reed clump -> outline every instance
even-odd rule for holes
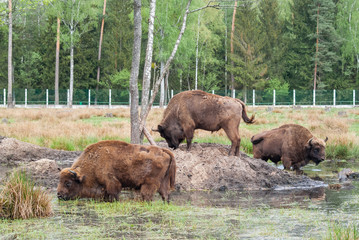
[[[33,181],[27,176],[25,172],[21,171],[17,171],[13,173],[5,183],[0,194],[0,218],[15,219],[23,219],[45,217],[52,215],[51,196],[44,190],[40,188],[35,187]]]

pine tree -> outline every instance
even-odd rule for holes
[[[291,17],[286,22],[286,28],[284,37],[287,44],[286,52],[283,58],[284,68],[285,69],[283,78],[288,82],[291,89],[311,89],[313,85],[313,67],[312,61],[315,50],[315,46],[312,39],[309,37],[315,29],[315,23],[311,18],[309,14],[310,6],[312,0],[294,0],[290,7],[291,11]]]
[[[253,3],[248,1],[243,3],[240,7],[236,15],[235,24],[234,47],[234,54],[230,55],[234,63],[234,66],[228,69],[232,72],[239,87],[243,87],[244,89],[253,88],[260,89],[264,87],[264,76],[267,71],[266,67],[263,63],[264,56],[263,49],[265,45],[265,39],[261,37],[262,30],[261,25],[258,19],[258,14],[257,9],[253,7]]]
[[[341,40],[336,32],[334,25],[335,21],[335,16],[336,6],[332,0],[315,0],[310,6],[309,14],[310,13],[311,21],[316,22],[316,29],[315,33],[310,34],[310,38],[314,41],[315,39],[315,44],[316,48],[314,58],[314,84],[313,86],[315,90],[321,79],[322,81],[321,85],[325,86],[325,82],[329,82],[330,75],[333,71],[333,66],[338,65],[339,61],[338,51],[340,46]]]

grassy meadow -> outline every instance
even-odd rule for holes
[[[130,142],[130,108],[98,109],[42,109],[0,109],[0,119],[4,119],[0,125],[0,135],[39,145],[45,147],[64,150],[82,150],[88,145],[103,140],[116,139]],[[250,126],[242,121],[240,126],[241,144],[241,151],[251,154],[252,150],[252,145],[250,141],[251,136],[262,131],[278,127],[283,124],[290,123],[300,124],[307,128],[316,136],[322,138],[328,137],[327,148],[327,159],[357,159],[359,155],[359,108],[344,109],[302,108],[297,109],[289,108],[275,108],[270,111],[263,107],[248,107],[248,115],[255,114],[256,122]],[[213,133],[201,130],[196,130],[193,142],[203,142],[218,143],[230,145],[230,142],[223,130]],[[158,133],[150,130],[156,128],[162,119],[163,109],[156,108],[151,111],[147,121],[147,127],[156,141],[164,140]],[[106,113],[112,113],[112,117],[106,117]]]
[[[327,189],[324,196],[326,201],[306,198],[297,202],[293,195],[289,205],[269,206],[265,198],[255,200],[263,202],[249,207],[242,206],[241,201],[249,203],[253,200],[250,196],[242,196],[240,192],[221,192],[220,205],[210,204],[204,199],[189,198],[182,203],[174,196],[171,204],[165,204],[157,198],[153,203],[145,203],[129,200],[125,192],[120,195],[121,201],[112,203],[100,202],[90,200],[58,201],[54,192],[50,193],[51,209],[52,213],[46,218],[14,219],[0,218],[0,239],[83,239],[258,239],[345,239],[350,240],[359,239],[358,190],[354,189],[337,191]],[[104,139],[116,139],[130,142],[130,113],[128,108],[101,109],[0,109],[0,135],[54,149],[71,150],[82,150],[88,145]],[[275,108],[270,112],[265,107],[248,108],[248,115],[256,114],[256,124],[248,125],[242,122],[240,126],[241,150],[250,154],[252,150],[250,139],[253,134],[274,128],[286,123],[294,123],[304,125],[317,136],[323,138],[328,136],[327,149],[327,159],[359,159],[359,109],[332,109],[328,111],[318,108]],[[208,142],[226,144],[231,144],[223,130],[213,133],[197,129],[194,142]],[[163,140],[157,132],[150,131],[161,122],[163,110],[157,108],[152,110],[147,121],[147,127],[157,142]],[[112,113],[112,117],[106,117],[106,113]],[[278,203],[282,201],[278,195]]]

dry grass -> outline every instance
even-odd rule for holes
[[[52,215],[51,200],[51,196],[47,194],[44,190],[35,187],[33,182],[22,172],[14,172],[6,183],[0,195],[0,218],[19,219],[25,219],[37,217],[46,217]]]
[[[94,109],[0,109],[0,119],[7,118],[9,123],[0,123],[0,136],[12,137],[24,141],[47,147],[68,150],[82,150],[89,144],[106,139],[130,140],[130,108]],[[311,108],[307,109],[277,108],[270,112],[264,107],[248,108],[247,111],[249,115],[256,114],[256,124],[248,125],[242,121],[240,125],[240,135],[242,139],[250,139],[251,136],[262,131],[271,129],[287,123],[294,123],[302,125],[312,131],[314,135],[324,139],[327,135],[329,139],[328,145],[347,147],[357,147],[359,150],[359,109],[344,109],[347,113],[346,117],[338,116],[338,111],[343,111],[343,109],[326,111],[322,109]],[[149,115],[146,126],[156,141],[163,140],[157,132],[151,131],[151,129],[156,129],[162,118],[164,109],[154,108]],[[205,142],[208,140],[221,143],[228,140],[223,130],[212,133],[207,131],[197,130],[195,133],[195,140]],[[106,113],[112,113],[113,118],[105,118]]]

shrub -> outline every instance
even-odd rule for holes
[[[0,194],[0,218],[21,219],[25,219],[37,217],[46,217],[52,215],[51,201],[51,197],[43,190],[39,188],[35,187],[34,183],[24,172],[18,171],[13,173],[5,183],[2,190]]]

